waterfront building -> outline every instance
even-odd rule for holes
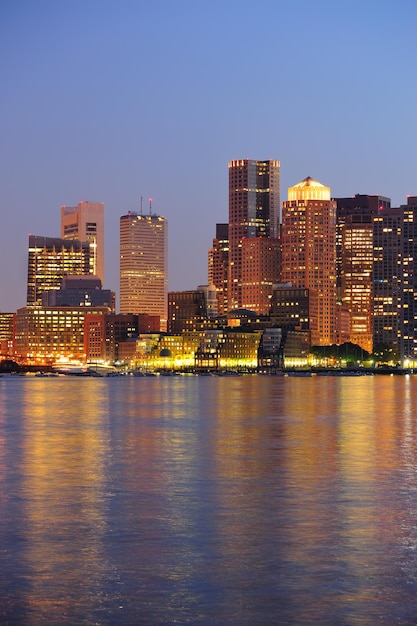
[[[82,201],[75,207],[61,206],[61,239],[73,239],[89,243],[90,248],[90,264],[89,273],[93,274],[98,276],[104,285],[104,203]]]
[[[119,360],[119,344],[137,336],[139,331],[138,324],[138,316],[131,314],[117,314],[108,312],[100,319],[94,315],[91,316],[87,315],[85,320],[86,354],[88,360],[92,361],[99,358],[112,364]]]
[[[145,215],[130,212],[120,217],[120,312],[137,314],[144,313],[160,316],[161,330],[166,330],[167,324],[167,222],[165,218],[153,213]]]
[[[168,332],[173,333],[180,333],[184,331],[202,330],[203,328],[207,327],[209,319],[207,309],[204,292],[196,290],[188,290],[190,291],[168,292]]]
[[[275,371],[282,367],[282,355],[283,333],[282,328],[268,328],[263,332],[258,349],[258,366],[261,371]]]
[[[230,328],[221,330],[208,330],[203,332],[200,343],[195,355],[195,365],[197,369],[210,370],[255,370],[258,365],[258,352],[262,331],[258,330],[250,331],[244,331],[238,328]]]
[[[49,290],[42,293],[42,306],[82,306],[91,307],[104,306],[110,308],[113,312],[115,309],[115,293],[110,290],[102,289],[101,281],[98,277],[91,275],[81,275],[77,276],[67,276],[62,279],[61,289],[55,290]]]
[[[280,162],[275,160],[259,161],[245,159],[229,161],[229,214],[228,227],[229,249],[228,278],[227,286],[228,304],[228,310],[239,308],[243,307],[242,292],[242,243],[245,238],[268,237],[278,239],[280,216]]]
[[[228,296],[227,287],[229,259],[229,249],[228,224],[216,224],[216,236],[213,240],[213,244],[208,253],[208,283],[215,286],[217,298],[218,313],[223,314],[227,312],[228,308]]]
[[[313,345],[327,345],[335,343],[337,334],[336,303],[336,203],[330,199],[330,188],[307,176],[303,181],[288,189],[288,201],[283,202],[282,225],[282,265],[281,278],[282,282],[291,282],[294,286],[308,288],[310,300],[310,320],[311,340]]]
[[[64,358],[82,361],[86,359],[84,340],[84,322],[86,314],[100,316],[111,311],[108,307],[37,307],[23,307],[18,310],[16,316],[16,354],[29,362],[40,363],[52,363],[60,359]]]
[[[310,312],[309,289],[304,287],[296,287],[289,283],[277,283],[273,285],[270,313],[271,323],[275,326],[287,329],[291,329],[310,330]]]
[[[217,300],[215,286],[210,286],[200,286],[195,290],[172,292],[168,292],[168,332],[173,333],[181,333],[187,331],[193,331],[205,329],[210,325],[210,320],[217,316]]]
[[[400,318],[402,301],[401,284],[403,245],[403,210],[398,208],[387,208],[381,210],[377,216],[373,218],[373,344],[374,348],[382,345],[392,347],[398,354],[400,350]]]
[[[129,362],[135,356],[137,337],[142,333],[152,333],[159,332],[160,321],[159,316],[150,316],[146,314],[135,315],[131,314],[116,314],[112,312],[100,317],[96,315],[86,316],[85,321],[85,349],[87,360],[91,362],[100,360],[113,364],[118,361]]]
[[[401,293],[402,299],[399,318],[400,327],[399,338],[399,351],[402,364],[415,366],[417,361],[417,196],[408,196],[406,205],[401,205],[400,209],[403,217],[403,229],[401,285]]]
[[[368,352],[372,353],[373,343],[373,230],[372,214],[349,214],[345,219],[341,232],[342,236],[341,271],[341,300],[348,310],[350,326],[349,331],[349,341],[360,346]]]
[[[304,368],[308,366],[309,352],[311,344],[310,333],[309,331],[301,330],[288,330],[283,338],[282,359],[283,368]]]
[[[42,301],[42,294],[47,291],[60,289],[64,277],[68,275],[85,275],[90,273],[90,247],[88,243],[75,240],[65,240],[63,239],[29,235],[28,260],[27,301],[28,306],[40,305]]]
[[[11,357],[14,353],[15,326],[16,322],[16,313],[0,312],[0,359],[6,357]]]

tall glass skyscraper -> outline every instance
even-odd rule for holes
[[[167,232],[168,224],[165,218],[155,214],[144,215],[130,212],[120,217],[120,313],[126,313],[139,314],[144,313],[160,316],[161,324],[161,330],[165,332],[167,325]]]

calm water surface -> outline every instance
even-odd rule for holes
[[[322,624],[346,625],[417,624],[417,377],[300,378],[278,377],[38,378],[0,377],[0,624],[47,625],[203,624],[207,625]]]

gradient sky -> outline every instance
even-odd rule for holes
[[[0,73],[1,79],[0,154],[1,223],[0,238],[0,311],[14,311],[26,303],[28,235],[60,236],[60,205],[74,206],[81,200],[105,202],[106,276],[104,287],[119,292],[119,217],[130,210],[148,209],[148,197],[153,197],[152,210],[166,217],[169,223],[169,290],[186,290],[207,283],[207,253],[215,233],[215,223],[228,221],[228,160],[243,158],[281,160],[281,201],[287,198],[287,188],[309,175],[332,188],[332,196],[350,196],[358,193],[387,195],[395,206],[406,203],[406,195],[417,195],[417,90],[417,0],[154,0],[0,0]]]

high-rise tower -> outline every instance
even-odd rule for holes
[[[326,187],[310,177],[308,177],[296,185],[288,189],[288,201],[283,202],[282,227],[282,281],[290,283],[297,287],[307,287],[310,291],[310,323],[312,343],[316,345],[329,345],[335,342],[337,329],[336,322],[336,203],[330,199],[330,188]]]
[[[242,242],[245,238],[268,237],[276,239],[278,237],[280,218],[280,162],[275,160],[259,161],[246,159],[229,161],[229,261],[228,284],[228,310],[239,308],[243,305],[242,294]]]
[[[374,260],[373,237],[373,218],[372,214],[353,213],[345,217],[344,223],[341,232],[342,236],[341,245],[341,285],[340,289],[342,302],[349,312],[349,340],[371,353],[373,348],[372,326],[373,314],[373,264]]]
[[[167,320],[167,222],[165,218],[153,213],[145,215],[130,212],[120,217],[120,312],[137,314],[144,313],[160,316],[161,324],[161,330],[166,331]]]
[[[64,239],[75,239],[88,242],[91,250],[90,257],[90,273],[98,276],[104,285],[104,203],[99,203],[84,201],[80,201],[77,207],[61,206],[61,237]]]
[[[216,236],[213,240],[213,244],[208,253],[208,283],[215,286],[217,299],[218,311],[221,315],[227,313],[228,309],[227,286],[229,258],[229,247],[228,224],[216,224]]]

